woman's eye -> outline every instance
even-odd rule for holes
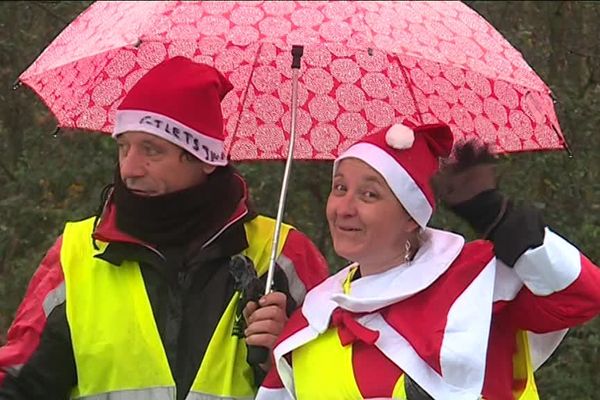
[[[363,196],[367,199],[371,200],[373,199],[377,199],[379,196],[376,192],[370,191],[365,191],[364,193],[363,191]]]
[[[335,195],[342,195],[346,192],[346,188],[344,185],[340,184],[334,184],[332,187],[331,193]]]

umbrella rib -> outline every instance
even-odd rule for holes
[[[256,66],[257,60],[262,48],[263,44],[264,43],[260,43],[254,58],[252,67],[248,81],[248,83],[245,89],[242,101],[240,107],[241,107],[238,119],[236,121],[234,130],[232,134],[232,142],[235,137],[237,133],[240,121],[244,112],[247,98],[248,94],[249,88],[251,84],[253,76]]]
[[[399,65],[404,79],[413,101],[417,115],[421,124],[423,123],[421,112],[419,108],[418,103],[411,84],[408,78],[406,69],[400,60],[399,56],[397,55],[396,54],[396,58],[398,65]]]

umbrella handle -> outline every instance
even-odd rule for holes
[[[290,140],[282,184],[280,196],[270,259],[265,288],[265,295],[269,294],[272,290],[273,280],[279,242],[280,233],[284,210],[288,183],[293,157],[293,152],[295,141],[296,120],[297,108],[297,87],[298,75],[301,64],[300,60],[303,54],[303,46],[292,46],[292,90],[291,118],[290,135]],[[269,349],[262,346],[249,345],[247,349],[247,362],[252,365],[257,365],[267,361],[269,354]]]
[[[300,60],[303,54],[303,46],[299,46],[293,45],[291,51],[293,59],[292,64],[292,93],[291,116],[290,139],[281,190],[276,221],[271,253],[265,288],[265,295],[269,294],[272,290],[274,271],[281,227],[285,205],[289,175],[293,158],[293,153],[295,140],[297,105],[297,85],[300,66]]]
[[[269,349],[265,347],[261,346],[251,345],[247,345],[247,357],[246,359],[248,364],[253,365],[258,365],[266,362],[268,358],[269,354]]]

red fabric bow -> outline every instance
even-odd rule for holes
[[[332,314],[331,324],[338,328],[338,334],[342,345],[345,346],[359,340],[368,345],[373,345],[379,337],[379,332],[367,328],[356,321],[355,318],[359,317],[364,314],[353,313],[337,307]]]

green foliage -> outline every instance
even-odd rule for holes
[[[81,218],[96,208],[100,180],[106,182],[110,176],[110,159],[107,152],[113,145],[107,138],[70,134],[51,135],[55,127],[50,115],[27,88],[11,89],[19,74],[68,23],[90,2],[5,2],[0,5],[0,183],[3,192],[0,198],[0,342],[32,274],[45,251],[55,239],[67,218]]]
[[[0,343],[31,276],[44,253],[60,232],[65,220],[83,218],[97,210],[101,188],[112,179],[115,158],[113,141],[105,136],[78,132],[51,134],[54,128],[52,117],[26,88],[11,90],[12,83],[37,55],[89,2],[3,2],[0,6],[0,202]],[[531,201],[542,209],[550,226],[580,248],[593,260],[600,261],[600,212],[600,135],[596,134],[600,121],[600,25],[600,4],[593,2],[492,2],[475,1],[467,3],[484,16],[522,52],[530,64],[550,86],[558,101],[559,118],[573,154],[571,159],[564,153],[517,154],[506,158],[502,164],[503,172],[502,189],[515,199]],[[596,391],[600,376],[600,319],[572,331],[556,353],[537,375],[539,389],[543,399],[579,400],[597,398]],[[332,272],[345,264],[333,254],[324,212],[330,182],[331,164],[322,162],[296,162],[293,166],[284,219],[308,234],[330,260]],[[238,167],[247,178],[257,209],[272,216],[276,215],[283,169],[283,162],[242,163]],[[433,225],[473,235],[462,221],[441,208],[432,221]]]
[[[14,178],[3,183],[3,195],[0,201],[0,275],[4,284],[0,286],[0,318],[0,329],[4,332],[7,326],[7,320],[14,310],[18,300],[22,297],[24,288],[42,256],[62,230],[65,221],[69,219],[81,219],[95,212],[99,204],[100,188],[111,180],[114,161],[114,144],[110,138],[97,136],[86,137],[82,134],[62,134],[55,138],[47,131],[37,137],[32,135],[25,137],[23,156],[11,171]]]
[[[331,163],[322,161],[318,162],[297,161],[292,164],[285,207],[284,220],[307,234],[322,251],[329,261],[332,272],[344,266],[345,262],[334,254],[332,247],[327,222],[325,218],[325,206],[328,195],[331,178]],[[258,211],[276,217],[284,171],[284,162],[272,161],[268,162],[237,164],[238,169],[243,173],[248,182],[253,200]]]

